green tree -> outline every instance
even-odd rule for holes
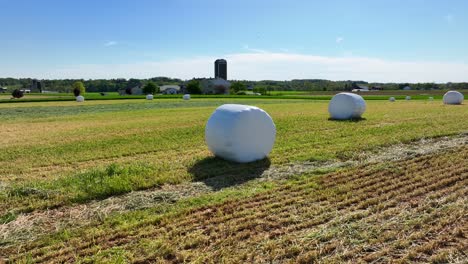
[[[245,84],[241,82],[233,82],[231,85],[230,89],[232,94],[236,94],[240,91],[244,91],[246,88]]]
[[[253,91],[256,93],[261,93],[259,94],[266,95],[267,93],[267,88],[264,86],[258,86],[254,87]]]
[[[159,92],[159,88],[153,81],[149,81],[143,88],[144,95],[145,94],[153,94]]]
[[[192,80],[190,81],[189,81],[186,87],[189,94],[200,94],[202,93],[200,85],[200,82],[196,80]]]
[[[126,88],[133,88],[141,85],[141,80],[137,79],[134,79],[132,78],[128,80],[127,83],[127,84]]]
[[[75,81],[77,82],[74,82],[72,86],[73,92],[75,96],[83,95],[85,92],[85,87],[83,83],[84,82],[79,81]]]

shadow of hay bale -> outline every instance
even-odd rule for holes
[[[238,163],[227,161],[217,157],[208,157],[197,162],[191,167],[189,168],[188,172],[193,175],[195,181],[200,181],[215,190],[219,190],[228,187],[237,185],[259,177],[266,170],[270,167],[271,161],[267,158],[261,160],[248,163]]]
[[[348,119],[341,120],[343,119],[334,119],[330,117],[331,118],[328,118],[329,121],[342,122],[357,122],[366,121],[367,119],[362,117],[358,118]]]

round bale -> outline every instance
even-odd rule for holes
[[[389,100],[391,102],[395,102],[396,98],[395,100],[395,97],[390,97]]]
[[[84,100],[85,100],[83,96],[80,95],[76,97],[76,102],[84,102]]]
[[[241,163],[245,163],[263,159],[271,152],[275,140],[276,132],[276,127],[271,117],[263,110],[257,107],[237,104],[226,104],[217,108],[208,120],[205,130],[205,139],[209,149],[214,155],[227,160]]]
[[[464,99],[464,98],[463,94],[457,91],[449,91],[444,94],[443,99],[444,104],[457,105],[462,103]]]
[[[183,97],[184,100],[190,100],[191,99],[190,94],[184,94]]]
[[[435,99],[432,97],[427,98],[430,100],[428,101],[433,101]]]
[[[366,105],[364,99],[359,95],[351,93],[347,93],[343,92],[344,93],[339,93],[335,95],[332,99],[329,104],[328,110],[332,119],[343,120],[352,119],[356,119],[360,118],[366,109]]]
[[[147,96],[146,94],[146,100],[153,100],[154,96],[152,94],[148,94]]]
[[[411,96],[406,96],[405,100],[406,99],[407,100],[411,100]]]

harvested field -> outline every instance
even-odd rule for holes
[[[77,236],[54,238],[59,240],[40,240],[18,249],[6,249],[13,261],[27,257],[39,262],[114,261],[117,257],[133,262],[161,261],[166,262],[194,261],[199,262],[269,262],[273,261],[310,263],[319,260],[323,262],[391,261],[396,260],[417,262],[466,260],[468,221],[467,193],[468,189],[468,150],[467,146],[437,155],[427,155],[403,161],[369,165],[320,176],[305,175],[293,181],[284,181],[271,190],[243,199],[236,199],[179,213],[141,220],[132,224],[115,225],[101,230],[90,229]]]
[[[1,104],[0,144],[4,147],[0,153],[0,262],[107,262],[114,263],[137,262],[320,262],[385,262],[396,260],[411,262],[462,262],[466,260],[466,198],[467,154],[468,110],[465,105],[449,107],[437,101],[370,101],[363,120],[340,122],[328,120],[327,101],[268,99],[195,99],[188,101],[169,99],[148,101],[144,100],[92,101],[78,105],[74,102],[53,102]],[[222,103],[241,103],[259,106],[271,115],[277,125],[277,138],[269,159],[241,165],[212,157],[204,143],[204,124],[214,109]]]

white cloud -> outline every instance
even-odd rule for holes
[[[116,41],[109,41],[105,43],[104,46],[107,47],[114,46],[118,44]]]
[[[374,82],[456,82],[468,81],[468,64],[460,63],[416,61],[394,61],[375,58],[357,57],[333,57],[310,55],[296,53],[252,52],[229,54],[223,56],[228,62],[228,79],[266,80],[264,79],[279,80],[302,79],[307,78],[337,80],[364,80]],[[75,65],[66,68],[44,69],[34,69],[29,73],[23,68],[17,70],[23,74],[15,74],[15,70],[11,68],[0,69],[3,75],[18,77],[57,78],[83,78],[87,79],[108,78],[147,78],[157,76],[164,76],[188,79],[195,77],[213,77],[213,62],[218,57],[195,57],[193,58],[177,59],[162,61],[152,61],[123,64],[97,64]]]
[[[340,44],[340,43],[344,41],[344,38],[342,37],[337,37],[336,39],[336,43]]]

